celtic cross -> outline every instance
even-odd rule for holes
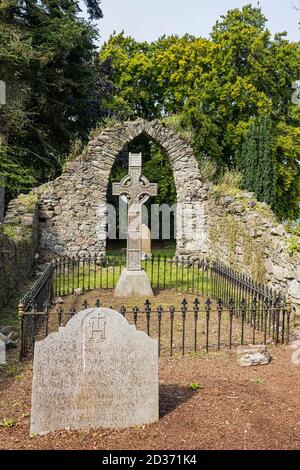
[[[128,225],[127,248],[127,269],[133,271],[141,269],[141,249],[142,235],[141,230],[142,220],[142,205],[148,200],[150,196],[157,196],[157,184],[151,183],[141,174],[142,166],[142,154],[135,154],[129,153],[129,174],[122,179],[120,183],[113,183],[112,191],[113,195],[120,196],[128,205]]]

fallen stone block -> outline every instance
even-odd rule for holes
[[[238,347],[237,352],[237,356],[238,364],[243,367],[255,366],[260,365],[265,365],[269,364],[271,360],[271,356],[267,346],[263,345],[249,345],[247,346],[242,346]]]

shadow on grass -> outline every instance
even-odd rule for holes
[[[187,386],[183,386],[175,384],[160,384],[159,389],[159,414],[161,418],[168,414],[178,407],[181,404],[187,401],[195,395],[198,391],[191,388]]]

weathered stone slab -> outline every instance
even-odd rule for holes
[[[150,282],[146,273],[144,270],[138,270],[134,271],[126,269],[123,269],[114,292],[114,296],[118,298],[141,297],[146,298],[154,296]]]
[[[238,364],[243,367],[262,365],[270,364],[271,356],[267,346],[263,345],[249,345],[247,346],[241,346],[237,348],[237,354]]]
[[[121,428],[151,423],[158,420],[158,348],[157,341],[152,339],[129,324],[121,314],[111,309],[96,308],[83,311],[73,317],[68,324],[35,345],[33,375],[32,407],[30,432],[40,434],[60,429]]]

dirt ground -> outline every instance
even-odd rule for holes
[[[289,346],[271,347],[272,361],[268,366],[245,368],[237,367],[235,351],[226,351],[175,358],[163,357],[160,361],[160,421],[155,424],[118,431],[100,429],[87,432],[77,432],[65,431],[53,433],[40,437],[29,437],[29,431],[32,366],[30,362],[19,364],[15,352],[11,353],[8,365],[0,367],[0,449],[102,449],[106,450],[159,449],[169,450],[182,449],[300,449],[300,365],[295,365],[291,360],[294,350]]]
[[[47,327],[48,334],[57,330],[60,322],[63,326],[70,320],[70,312],[74,309],[78,312],[84,308],[84,303],[87,302],[89,307],[94,307],[99,300],[102,307],[110,307],[120,312],[122,306],[126,306],[126,318],[130,324],[135,324],[133,310],[135,306],[139,307],[136,316],[136,328],[145,332],[149,331],[151,337],[158,339],[158,316],[157,311],[159,305],[163,309],[160,323],[160,355],[170,355],[172,343],[172,354],[182,355],[183,331],[183,326],[185,331],[185,353],[204,350],[206,346],[206,337],[207,333],[205,297],[198,297],[199,303],[197,326],[197,340],[195,348],[195,325],[194,308],[195,294],[178,292],[174,290],[155,291],[155,295],[151,300],[151,313],[148,326],[146,317],[144,304],[147,299],[131,298],[129,303],[127,298],[114,298],[112,289],[101,289],[93,291],[86,292],[79,296],[74,295],[64,296],[61,304],[57,304],[50,311]],[[218,341],[218,314],[216,301],[212,301],[210,315],[208,333],[208,340],[209,350],[216,350]],[[229,348],[229,343],[230,322],[228,309],[224,308],[220,325],[220,349]],[[233,317],[231,341],[233,346],[241,344],[241,317]],[[253,341],[253,330],[250,323],[246,321],[244,327],[244,340],[246,345]],[[175,308],[172,339],[171,334],[170,315],[169,308],[172,304]],[[184,326],[181,309],[181,303],[185,299],[188,303]],[[257,344],[263,343],[263,328],[259,332],[256,328],[255,339]],[[45,324],[39,328],[38,339],[42,340],[45,336]],[[57,310],[58,305],[64,310],[59,320]]]

